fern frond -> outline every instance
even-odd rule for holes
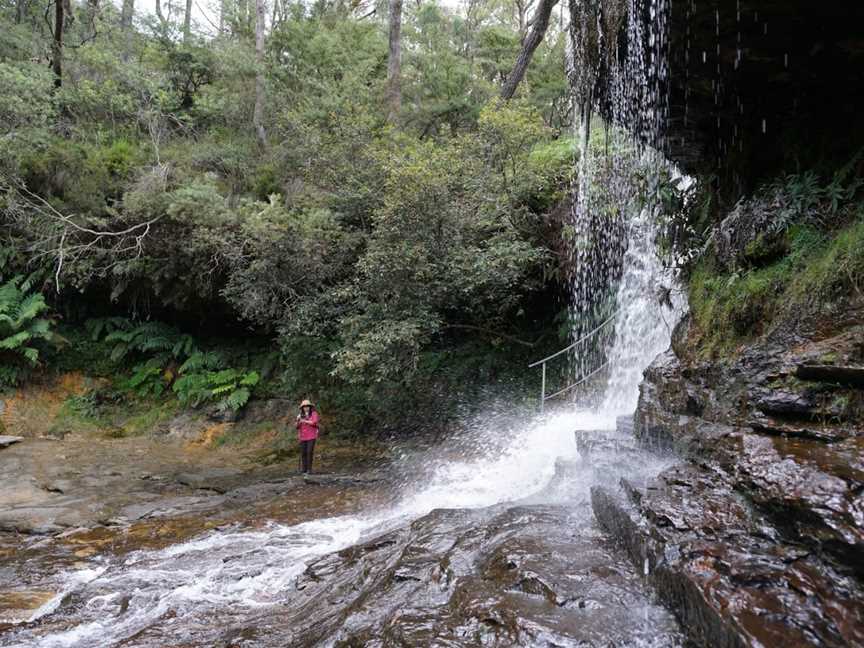
[[[258,384],[260,380],[260,376],[257,371],[252,371],[243,376],[239,382],[240,386],[253,387]]]
[[[128,344],[124,342],[120,342],[111,350],[110,358],[113,362],[117,362],[123,358],[127,353],[129,349]]]
[[[184,356],[190,356],[196,353],[197,350],[194,338],[188,335],[182,335],[173,346],[172,353],[176,359]]]
[[[50,320],[44,319],[36,319],[27,328],[33,337],[38,337],[46,339],[50,339],[51,335],[50,328],[52,324]]]
[[[17,350],[32,337],[29,331],[21,331],[0,341],[0,349],[13,350]]]
[[[106,343],[122,342],[127,344],[133,340],[135,336],[135,332],[131,330],[115,330],[106,335],[104,339]]]
[[[250,395],[249,390],[241,387],[233,391],[224,399],[219,403],[218,408],[225,410],[238,410],[244,406],[248,402]]]
[[[0,285],[0,313],[14,313],[17,308],[22,296],[22,294],[18,287],[21,278],[20,275],[11,279],[4,284]]]
[[[93,318],[86,320],[84,325],[91,337],[92,341],[97,341],[103,334],[107,336],[116,331],[127,331],[133,328],[133,324],[129,318],[114,316],[113,317],[97,318]]]
[[[42,312],[48,308],[45,302],[44,297],[41,293],[34,293],[29,295],[21,301],[18,307],[16,315],[16,327],[21,327],[27,322],[36,318]]]
[[[230,392],[235,388],[235,384],[225,384],[219,385],[211,388],[211,394],[214,396],[218,396]]]
[[[236,369],[229,368],[211,373],[210,378],[211,384],[216,385],[234,384],[238,378],[238,373]]]
[[[201,369],[205,366],[205,354],[201,352],[196,352],[189,357],[178,369],[178,374],[188,374],[186,373],[197,371]]]

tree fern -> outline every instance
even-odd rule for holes
[[[41,293],[30,292],[31,288],[30,282],[19,275],[0,285],[0,365],[8,367],[0,375],[0,382],[7,384],[17,383],[21,376],[38,364],[41,345],[52,340],[53,336],[51,320],[40,316],[48,307]]]

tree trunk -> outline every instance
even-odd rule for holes
[[[121,14],[121,28],[123,31],[127,31],[131,29],[134,13],[134,0],[123,0]]]
[[[238,33],[246,35],[250,32],[248,31],[250,22],[249,17],[249,5],[248,0],[238,0],[237,5],[237,13],[236,20]]]
[[[131,52],[133,35],[132,25],[134,14],[134,0],[123,0],[121,14],[121,30],[124,34],[124,48],[122,54],[122,61],[127,61]]]
[[[534,52],[543,39],[549,24],[551,13],[558,0],[541,0],[539,5],[530,23],[531,30],[525,39],[521,50],[513,69],[502,87],[501,97],[508,101],[514,94],[526,71]]]
[[[265,21],[266,11],[265,0],[256,0],[255,46],[256,64],[255,99],[253,114],[253,126],[259,143],[262,147],[266,146],[266,132],[263,124],[264,120],[265,85],[265,66],[264,57]]]
[[[183,33],[183,39],[184,43],[188,43],[190,39],[191,35],[191,20],[192,4],[192,0],[186,0],[184,16]]]
[[[155,0],[155,8],[156,14],[160,22],[161,27],[164,29],[166,25],[166,20],[162,10],[161,0]]]
[[[21,24],[27,4],[27,0],[16,0],[15,8],[15,24]]]
[[[393,124],[397,123],[401,107],[401,24],[402,0],[389,0],[389,47],[387,92],[388,116],[388,121]]]
[[[65,17],[64,6],[65,0],[54,0],[55,8],[55,14],[53,40],[52,47],[52,69],[54,76],[54,87],[58,89],[62,86],[62,60],[63,36]]]
[[[273,5],[271,19],[271,33],[281,21],[281,13],[279,7],[279,0],[273,0]]]

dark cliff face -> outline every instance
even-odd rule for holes
[[[667,17],[659,57],[668,63],[668,70],[658,70],[656,79],[646,80],[655,85],[661,102],[667,105],[668,118],[659,143],[687,174],[717,179],[720,194],[731,201],[780,173],[846,162],[864,143],[864,112],[860,111],[864,80],[864,3],[854,0],[656,0],[633,0],[629,6],[641,15],[645,31],[658,30],[656,16]],[[608,74],[600,73],[597,93],[602,111],[609,112],[611,91]],[[634,47],[633,38],[623,26],[618,30],[618,51]],[[601,4],[610,15],[620,11],[621,1],[609,0]],[[605,57],[607,67],[623,58]]]
[[[864,89],[864,3],[848,0],[772,0],[696,0],[674,4],[670,26],[670,152],[686,169],[702,174],[716,168],[723,186],[737,192],[753,190],[754,184],[783,170],[794,170],[848,158],[864,143],[864,123],[859,105]]]

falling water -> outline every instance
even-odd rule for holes
[[[571,24],[572,55],[569,60],[569,73],[581,119],[578,132],[579,162],[570,219],[573,236],[571,263],[572,304],[571,309],[572,335],[577,342],[571,356],[571,382],[576,383],[605,369],[608,384],[599,402],[601,410],[629,413],[635,409],[637,393],[633,386],[639,382],[643,368],[668,344],[670,326],[681,304],[672,288],[674,280],[655,253],[660,214],[652,193],[660,177],[678,178],[680,174],[662,157],[664,131],[668,113],[667,23],[671,6],[667,0],[629,0],[626,20],[627,48],[622,60],[605,61],[607,79],[604,115],[606,123],[602,144],[591,132],[591,114],[599,109],[594,100],[594,85],[602,65],[603,16],[594,12],[595,3],[584,3]],[[574,390],[572,397],[583,404],[591,396]],[[597,52],[591,47],[592,37],[596,39]],[[719,10],[715,15],[719,34]]]
[[[646,208],[630,219],[626,232],[627,245],[615,299],[618,304],[614,341],[610,350],[610,380],[601,406],[593,411],[573,409],[529,421],[525,427],[507,432],[496,426],[483,427],[476,434],[481,451],[462,461],[426,459],[425,471],[432,478],[407,485],[403,499],[385,509],[289,525],[271,523],[256,529],[245,528],[218,530],[159,551],[137,551],[121,559],[97,558],[89,568],[53,577],[46,585],[58,588],[58,594],[34,614],[32,620],[43,618],[50,623],[0,638],[0,645],[77,648],[118,645],[161,624],[179,623],[189,641],[228,614],[248,614],[290,604],[295,582],[311,561],[401,527],[437,509],[477,508],[518,501],[545,491],[544,501],[556,501],[547,489],[555,477],[557,461],[578,459],[574,430],[612,430],[617,416],[633,412],[642,370],[668,343],[675,310],[660,305],[653,292],[659,278],[665,280],[654,250],[655,214]],[[646,455],[633,470],[655,475],[666,463]],[[596,478],[590,470],[572,477],[572,486],[585,493]],[[526,443],[525,434],[543,440],[539,443]],[[49,624],[60,615],[62,623]],[[160,645],[143,642],[130,645]],[[675,645],[658,641],[657,646]]]

